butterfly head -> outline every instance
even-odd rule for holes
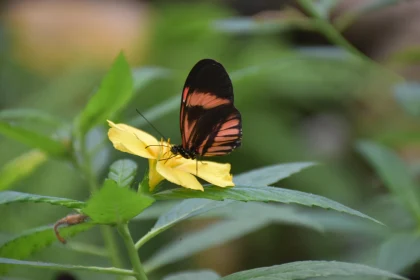
[[[175,145],[171,147],[171,152],[175,155],[180,155],[185,158],[188,159],[195,159],[197,155],[197,153],[196,152],[185,149],[184,149],[182,145]]]

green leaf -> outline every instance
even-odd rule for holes
[[[47,156],[44,152],[37,150],[32,150],[26,153],[25,153],[3,165],[0,171],[0,191],[11,187],[15,183],[23,179],[28,176],[33,172],[43,163],[47,160]]]
[[[72,209],[76,209],[84,207],[84,202],[79,201],[65,198],[53,197],[26,193],[11,191],[4,191],[0,193],[0,205],[18,202],[26,202],[45,203],[53,205],[57,205],[66,207]]]
[[[137,168],[137,164],[133,161],[128,159],[124,159],[122,160],[118,160],[113,163],[110,167],[110,171],[108,175],[108,178],[114,180],[120,188],[121,187],[129,187],[134,180],[136,174]]]
[[[198,216],[197,218],[214,218],[237,219],[251,220],[266,219],[274,223],[302,226],[319,231],[324,231],[323,226],[306,213],[295,207],[288,205],[271,204],[258,202],[251,202],[243,203],[245,202],[231,201],[233,202],[223,207],[215,208]],[[346,220],[346,217],[341,219]]]
[[[40,251],[50,245],[57,240],[53,228],[50,226],[44,226],[30,230],[10,239],[10,240],[0,246],[0,258],[24,259],[35,253]],[[91,223],[84,223],[77,225],[71,226],[60,229],[60,235],[66,239],[79,233],[89,229],[94,225]],[[9,267],[6,265],[0,265],[0,275],[4,275],[7,271]]]
[[[420,83],[416,83],[402,83],[395,85],[394,90],[396,99],[405,110],[408,113],[413,116],[420,117]]]
[[[127,188],[120,188],[114,180],[107,179],[102,188],[89,199],[86,205],[82,210],[82,212],[90,217],[93,222],[101,224],[116,224],[123,223],[128,221],[140,213],[154,202],[154,198],[140,194],[138,194]]]
[[[415,183],[403,161],[398,156],[395,152],[381,145],[366,141],[358,142],[357,148],[373,166],[384,182],[385,186],[389,188],[408,208],[419,220],[420,218],[420,197],[418,191],[418,185]]]
[[[163,278],[163,280],[198,280],[196,279],[203,280],[216,280],[220,278],[218,274],[213,271],[209,270],[200,270],[196,271],[187,271],[175,273],[170,275]]]
[[[0,121],[0,133],[7,137],[22,143],[28,146],[33,148],[37,148],[53,156],[63,156],[67,154],[68,150],[64,143],[52,138],[24,128],[16,125],[12,125],[6,122]]]
[[[259,168],[234,176],[234,181],[235,185],[252,185],[267,186],[273,184],[294,174],[300,172],[300,171],[316,164],[315,163],[307,162],[301,163],[292,163],[280,164]]]
[[[275,222],[286,224],[301,225],[320,230],[319,224],[313,223],[305,214],[301,214],[289,206],[270,205],[259,203],[252,203],[234,202],[225,207],[215,209],[207,213],[216,212],[216,215],[221,214],[230,220],[220,222],[212,225],[202,230],[183,236],[181,240],[176,240],[160,250],[145,263],[148,270],[153,270],[167,264],[186,258],[204,250],[230,241],[241,237],[260,228]]]
[[[225,219],[257,219],[261,217],[272,219],[273,222],[279,222],[307,227],[319,231],[324,231],[324,225],[313,217],[312,213],[305,212],[293,207],[285,205],[278,205],[255,202],[249,202],[245,203],[236,201],[217,201],[201,199],[189,199],[177,204],[173,201],[160,201],[156,203],[137,216],[132,220],[146,220],[159,218],[159,223],[155,225],[154,230],[162,228],[166,228],[167,225],[171,226],[184,220],[189,218],[204,219],[224,218]],[[340,220],[344,222],[351,219],[340,215]],[[371,225],[371,223],[366,221],[366,224]]]
[[[224,221],[213,224],[202,230],[190,234],[184,235],[179,241],[178,239],[161,249],[143,264],[147,273],[165,265],[187,258],[194,254],[215,246],[238,238],[256,230],[269,224],[269,220],[265,219],[252,219],[248,220],[243,219],[239,220]]]
[[[133,270],[128,270],[111,267],[110,268],[100,267],[86,266],[74,265],[70,265],[50,263],[41,262],[27,261],[23,261],[14,259],[6,258],[0,258],[0,266],[8,265],[9,266],[15,265],[27,267],[42,268],[47,269],[64,271],[68,270],[71,271],[75,270],[84,271],[89,271],[99,273],[122,275],[133,276],[134,274]]]
[[[246,280],[250,279],[267,280],[277,279],[278,280],[289,280],[313,278],[336,276],[340,276],[344,277],[349,276],[357,276],[362,277],[369,276],[378,277],[378,279],[382,279],[385,277],[395,279],[403,279],[407,280],[407,278],[376,268],[370,267],[365,265],[350,263],[330,261],[302,261],[267,267],[263,267],[235,273],[221,278],[224,280]]]
[[[64,125],[64,122],[60,120],[57,116],[54,116],[39,110],[33,109],[15,108],[17,109],[5,109],[0,111],[0,120],[11,121],[31,121],[45,124],[53,127],[58,128]]]
[[[382,223],[358,211],[352,209],[339,203],[321,196],[303,192],[292,190],[274,187],[259,186],[255,187],[251,186],[238,186],[231,188],[221,188],[213,186],[203,188],[205,192],[178,188],[157,193],[153,196],[157,199],[170,199],[193,198],[205,198],[213,200],[224,200],[226,199],[242,201],[254,201],[290,203],[294,203],[307,206],[315,206],[327,209],[330,209],[367,219],[382,224]]]
[[[158,219],[160,216],[169,211],[179,203],[178,201],[156,201],[156,202],[146,209],[132,220],[139,220],[137,221],[145,220],[149,220]]]
[[[183,201],[175,206],[168,212],[160,216],[158,220],[152,229],[141,239],[135,245],[138,250],[142,245],[155,236],[171,227],[177,223],[189,218],[193,217],[211,210],[223,206],[228,205],[232,201],[223,201],[223,202],[204,199],[189,199]]]
[[[121,52],[114,62],[111,68],[102,81],[99,89],[90,100],[83,111],[81,113],[78,121],[79,129],[82,134],[85,134],[89,129],[98,124],[103,123],[125,105],[129,100],[132,94],[133,84],[133,80],[130,68],[123,54]]]
[[[409,267],[413,265],[420,260],[420,237],[416,234],[408,233],[403,234],[399,234],[392,237],[381,245],[379,250],[377,263],[378,267],[394,272],[402,272]]]

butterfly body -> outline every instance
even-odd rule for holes
[[[242,126],[240,113],[235,107],[233,103],[234,100],[232,84],[228,74],[221,64],[211,59],[202,59],[191,70],[186,80],[181,98],[180,125],[182,140],[182,145],[176,145],[171,147],[171,152],[175,155],[180,155],[185,158],[189,159],[193,159],[204,156],[221,156],[229,153],[241,145],[242,133]]]
[[[182,147],[182,145],[175,145],[171,147],[171,150],[172,154],[176,155],[180,155],[185,158],[190,159],[196,159],[198,153],[196,152],[198,151],[193,151],[187,150]]]

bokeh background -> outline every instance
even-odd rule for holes
[[[170,137],[173,142],[180,143],[178,116],[180,93],[187,74],[200,58],[213,58],[222,63],[232,76],[236,106],[242,113],[244,134],[242,147],[230,155],[217,160],[232,163],[233,174],[275,163],[302,161],[316,161],[322,163],[282,182],[278,186],[322,195],[364,212],[386,223],[389,229],[383,231],[365,226],[361,221],[332,213],[329,219],[311,209],[301,209],[326,224],[329,230],[323,233],[295,226],[271,225],[233,241],[158,270],[152,275],[157,279],[170,272],[193,268],[210,268],[224,275],[240,270],[301,260],[319,259],[351,261],[376,265],[376,256],[388,233],[413,226],[404,211],[388,193],[381,180],[357,149],[358,140],[376,141],[396,151],[406,162],[413,176],[419,176],[420,138],[418,120],[406,113],[395,97],[395,88],[403,82],[420,80],[420,1],[386,1],[370,0],[314,1],[354,49],[340,46],[326,34],[320,31],[318,23],[295,1],[244,0],[194,1],[25,1],[2,1],[0,24],[0,109],[33,108],[42,110],[70,123],[85,105],[119,52],[123,50],[133,70],[136,90],[135,97],[119,116],[118,121],[137,126],[156,135],[137,114],[135,109],[142,111],[164,135]],[[70,163],[48,158],[28,176],[13,185],[13,190],[39,194],[85,200],[90,194],[84,179]],[[30,228],[52,223],[69,213],[66,209],[39,204],[0,206],[0,231],[4,238]],[[146,161],[115,151],[107,140],[101,140],[107,129],[105,125],[90,133],[91,146],[100,151],[94,163],[98,176],[103,179],[111,162],[120,158],[131,158],[139,164],[141,173],[146,167]],[[109,265],[108,261],[99,257],[85,256],[57,244],[37,254],[31,259],[78,264]],[[176,227],[145,246],[140,253],[144,259],[165,243],[210,222],[194,221]],[[0,165],[30,150],[25,146],[0,135]],[[12,274],[25,279],[72,279],[61,273],[27,269],[14,269]],[[74,238],[97,245],[103,244],[98,229],[93,229]],[[153,225],[153,221],[131,224],[134,237],[138,238]],[[114,279],[109,276],[71,272],[73,279]],[[419,280],[420,268],[411,265],[398,272]],[[44,131],[44,127],[28,120],[26,126]],[[333,222],[344,220],[348,221],[347,230]]]

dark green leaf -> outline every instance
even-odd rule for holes
[[[222,278],[224,280],[246,280],[250,279],[267,280],[277,279],[278,280],[289,280],[326,277],[333,276],[340,276],[344,277],[351,276],[357,276],[361,277],[372,276],[378,277],[378,279],[388,278],[397,279],[403,279],[407,280],[407,278],[382,270],[364,265],[351,263],[328,261],[302,261],[267,267],[263,267],[235,273]]]
[[[405,165],[395,152],[383,146],[374,143],[372,142],[364,141],[358,143],[358,149],[374,167],[386,185],[393,193],[399,197],[402,201],[413,213],[420,220],[420,197],[418,191],[418,186],[414,181]]]
[[[126,270],[112,267],[111,268],[97,267],[88,266],[74,265],[70,265],[50,263],[40,262],[28,261],[24,261],[8,258],[0,258],[0,266],[12,266],[16,265],[26,267],[42,268],[47,269],[64,271],[68,270],[73,271],[71,270],[90,271],[100,273],[133,276],[134,272],[130,270]]]
[[[0,191],[11,187],[11,185],[18,181],[23,179],[28,176],[38,167],[48,159],[45,153],[38,150],[32,150],[18,157],[7,163],[1,168],[0,173]]]
[[[394,86],[395,96],[397,100],[405,110],[408,113],[419,118],[420,114],[420,83],[401,83]]]
[[[162,248],[148,260],[144,264],[146,271],[150,272],[167,264],[184,259],[201,251],[238,238],[256,230],[269,224],[269,220],[263,219],[256,219],[248,220],[243,219],[239,220],[231,220],[219,222],[199,231],[190,234],[184,235],[181,239],[177,240]]]
[[[104,224],[114,224],[123,223],[128,221],[140,213],[154,202],[153,198],[135,192],[127,188],[120,188],[115,181],[107,179],[102,188],[90,198],[86,205],[82,210],[82,212],[90,217],[95,223]]]
[[[96,125],[101,123],[105,124],[107,119],[111,117],[128,102],[132,94],[133,86],[133,81],[130,68],[123,54],[121,52],[114,62],[111,68],[102,81],[99,89],[90,100],[83,111],[81,113],[79,117],[79,129],[82,134],[86,133],[91,128]]]
[[[315,206],[327,209],[331,209],[364,218],[381,224],[382,223],[358,211],[352,209],[339,203],[321,196],[316,195],[293,190],[274,187],[256,186],[258,187],[248,186],[238,186],[231,188],[222,188],[212,186],[208,187],[205,187],[204,192],[178,188],[161,192],[154,195],[155,198],[160,199],[203,198],[214,200],[224,200],[226,199],[242,201],[254,201],[290,203],[294,203],[307,206]]]
[[[33,229],[12,238],[0,246],[0,258],[24,259],[52,244],[53,242],[57,241],[53,228],[50,226],[46,226],[34,229]],[[60,229],[60,235],[66,239],[79,233],[88,230],[94,225],[89,223],[82,224],[71,226]],[[7,271],[9,267],[6,265],[0,265],[0,275],[4,275]]]
[[[63,143],[48,136],[40,134],[34,131],[29,130],[19,126],[14,125],[4,122],[0,121],[0,134],[22,143],[28,146],[33,148],[37,148],[53,156],[62,156],[68,153],[68,150],[64,143]]]
[[[121,187],[129,187],[133,181],[135,177],[137,169],[137,165],[134,161],[127,159],[122,159],[124,160],[119,160],[110,165],[110,171],[108,175],[108,178],[114,180],[120,188]]]
[[[0,205],[18,202],[26,202],[45,203],[53,205],[57,205],[62,206],[73,209],[81,208],[84,206],[84,202],[79,201],[65,198],[52,197],[26,193],[11,191],[4,191],[0,193]]]
[[[392,237],[380,246],[377,263],[378,267],[397,273],[402,272],[409,267],[413,265],[420,260],[420,238],[417,234],[407,233],[405,234],[399,234]]]
[[[301,163],[292,163],[280,164],[259,168],[234,176],[234,183],[237,185],[250,185],[267,186],[273,184],[294,174],[299,172],[304,169],[314,165],[316,163],[306,162]]]
[[[65,123],[56,116],[51,115],[39,110],[33,109],[29,109],[17,108],[15,109],[5,109],[0,111],[0,120],[11,121],[30,121],[42,123],[57,128],[63,125]]]
[[[196,271],[187,271],[175,273],[170,275],[163,278],[163,280],[212,280],[216,280],[220,278],[218,274],[213,271],[209,270],[200,270]]]

